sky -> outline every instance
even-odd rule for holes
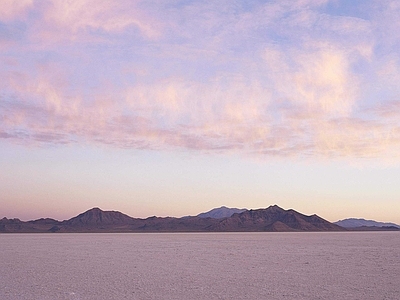
[[[218,0],[117,0],[1,0],[0,11],[0,216],[25,220],[49,217],[61,220],[68,219],[92,207],[123,212],[134,217],[194,215],[221,206],[256,209],[276,204],[286,209],[292,208],[305,214],[316,214],[330,221],[353,217],[400,223],[400,0]]]

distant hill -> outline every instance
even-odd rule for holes
[[[40,219],[32,221],[24,222],[17,219],[10,219],[4,218],[0,220],[0,232],[261,232],[265,231],[274,232],[299,231],[345,231],[346,229],[335,224],[329,222],[316,215],[306,216],[294,210],[285,210],[276,205],[264,209],[248,210],[238,213],[234,213],[227,217],[218,218],[214,217],[201,217],[197,216],[193,217],[174,218],[172,217],[162,218],[154,216],[145,219],[133,218],[120,212],[114,211],[104,211],[98,208],[91,209],[68,220],[63,221],[59,221],[51,219]],[[213,211],[225,213],[231,209],[220,208]]]
[[[393,227],[400,228],[400,225],[399,225],[392,223],[384,222],[380,222],[372,220],[367,220],[360,218],[347,218],[349,219],[340,220],[336,222],[333,223],[335,224],[346,228],[365,227]]]
[[[215,208],[207,212],[201,213],[197,215],[197,217],[204,218],[214,218],[218,219],[230,217],[234,214],[237,213],[241,213],[247,210],[248,209],[229,208],[225,206],[222,206],[218,208]]]

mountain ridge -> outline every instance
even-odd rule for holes
[[[272,205],[266,208],[245,210],[241,212],[237,212],[228,217],[218,218],[193,216],[177,218],[173,217],[159,217],[155,216],[144,219],[131,217],[118,211],[104,211],[97,207],[88,210],[76,216],[64,221],[59,221],[49,218],[43,218],[26,222],[15,218],[11,219],[4,218],[0,220],[0,233],[9,233],[72,232],[286,232],[290,231],[294,232],[319,231],[346,231],[350,230],[330,222],[316,215],[305,215],[292,209],[285,210],[277,205]],[[371,228],[367,227],[359,230],[400,230],[396,228]],[[226,207],[221,210],[228,211],[231,210]]]
[[[361,218],[348,218],[346,219],[340,220],[333,223],[346,228],[367,227],[393,227],[400,228],[400,225],[394,223],[388,222],[381,222],[373,220],[368,220]]]
[[[284,210],[277,205],[273,205],[265,209],[249,210],[245,211],[239,214],[234,214],[229,218],[224,219],[216,225],[216,231],[342,231],[346,229],[331,223],[317,216],[318,215],[307,216],[292,209]]]

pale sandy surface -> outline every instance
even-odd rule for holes
[[[225,233],[169,234],[0,234],[0,299],[217,299],[400,299],[400,233],[392,232],[347,233]]]

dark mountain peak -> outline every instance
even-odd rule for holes
[[[88,210],[78,215],[76,218],[85,219],[93,218],[97,217],[101,217],[105,214],[107,214],[108,213],[104,211],[97,207],[95,207],[93,208]]]
[[[217,231],[341,231],[346,229],[329,222],[315,215],[309,216],[304,215],[292,209],[288,210],[285,210],[275,204],[267,208],[245,211],[239,214],[234,214],[229,218],[221,220],[218,224],[213,225],[212,230]]]
[[[253,209],[246,211],[245,211],[239,215],[241,215],[245,216],[248,215],[248,216],[264,218],[265,216],[280,215],[284,213],[288,213],[291,211],[289,210],[285,210],[277,205],[272,205],[266,208],[254,209]]]
[[[94,226],[113,225],[126,224],[130,222],[134,219],[129,216],[117,211],[104,211],[97,207],[96,207],[82,213],[75,217],[64,222],[67,224],[73,226]]]
[[[276,204],[272,205],[271,204],[268,208],[272,207],[282,209],[281,207]]]
[[[98,207],[94,207],[88,210],[81,214],[94,213],[100,213],[105,212]]]
[[[276,205],[272,205],[265,209],[265,210],[272,211],[280,212],[284,212],[285,210],[279,206],[275,204]]]
[[[13,218],[9,219],[5,217],[4,218],[0,220],[1,222],[8,223],[22,223],[22,221],[21,220],[17,218]]]

